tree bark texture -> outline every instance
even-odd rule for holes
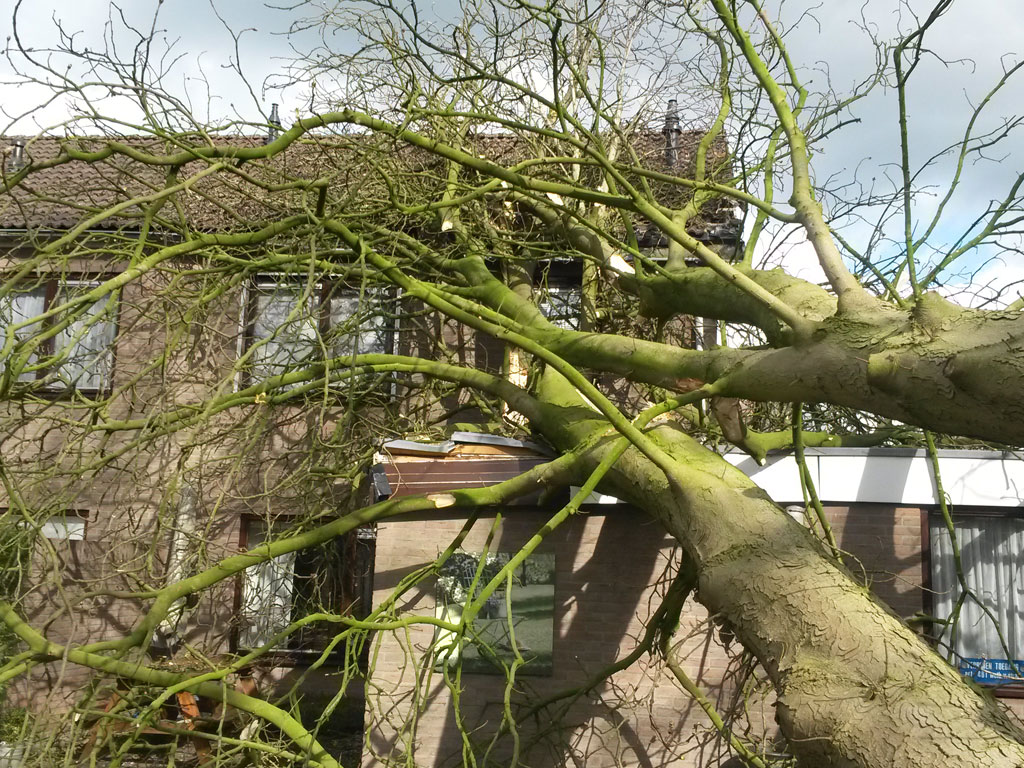
[[[938,654],[824,551],[822,545],[737,469],[674,426],[663,424],[646,433],[673,461],[670,477],[635,448],[629,448],[608,475],[603,489],[649,512],[675,537],[698,573],[697,600],[761,662],[777,691],[777,721],[803,765],[853,768],[944,765],[1008,768],[1024,765],[1024,736],[989,695],[965,681]],[[574,405],[567,386],[540,429],[559,447],[567,450],[607,428],[590,410]],[[586,454],[589,469],[595,467],[614,440],[606,438]]]

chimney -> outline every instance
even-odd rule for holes
[[[279,105],[273,102],[271,106],[271,111],[268,122],[270,127],[266,136],[265,143],[267,144],[271,143],[277,139],[282,128],[279,116]]]
[[[668,167],[674,168],[677,162],[678,156],[679,140],[681,132],[677,102],[675,98],[668,101],[664,127],[662,132],[665,137],[665,160]]]
[[[7,171],[12,174],[17,172],[23,168],[26,164],[25,147],[25,142],[22,138],[14,141],[7,163]]]

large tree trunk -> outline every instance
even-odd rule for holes
[[[777,721],[803,765],[871,768],[944,765],[1011,768],[1024,765],[1024,732],[1013,725],[994,700],[974,688],[827,554],[810,533],[776,505],[740,471],[678,429],[663,424],[647,434],[674,461],[671,478],[638,450],[627,450],[608,476],[604,489],[650,512],[679,542],[698,572],[697,599],[761,662],[777,690]],[[539,427],[559,448],[568,449],[608,427],[592,410],[573,405],[573,394],[557,383],[547,385],[552,415]],[[592,469],[615,441],[610,436],[587,454]]]
[[[950,434],[976,437],[1015,445],[1024,442],[1024,389],[1021,385],[1024,359],[1024,313],[962,309],[934,293],[925,295],[912,310],[901,310],[880,302],[856,312],[822,318],[812,338],[779,348],[696,351],[624,336],[548,331],[542,336],[545,345],[570,362],[676,390],[686,381],[714,382],[720,395],[760,401],[789,402],[821,402],[850,407]],[[831,300],[819,297],[820,311],[830,312]],[[719,314],[730,320],[737,313],[725,311]]]

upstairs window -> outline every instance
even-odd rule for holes
[[[320,297],[318,287],[267,278],[256,281],[252,288],[248,306],[249,328],[248,342],[251,347],[249,374],[254,381],[280,375],[307,365],[320,357]]]
[[[930,519],[931,568],[934,615],[947,623],[938,627],[939,651],[945,655],[951,650],[961,673],[980,683],[992,685],[1024,685],[1024,530],[1024,518],[1009,515],[957,514],[954,523],[965,583],[974,597],[967,596],[960,604],[958,621],[953,625],[952,620],[962,591],[957,576],[951,539],[941,516],[933,514]]]
[[[387,294],[379,288],[361,289],[338,285],[301,283],[279,276],[265,276],[253,281],[247,304],[247,344],[251,349],[249,377],[254,382],[296,370],[329,357],[391,352],[393,331],[387,313]]]
[[[71,321],[43,339],[22,363],[16,377],[19,383],[34,384],[47,391],[59,392],[73,389],[96,393],[109,388],[113,366],[113,348],[117,332],[117,298],[112,294],[71,310],[67,316],[61,314],[34,322],[42,314],[87,293],[100,285],[101,281],[66,277],[53,277],[13,286],[9,293],[0,298],[0,323],[5,331],[2,347],[9,335],[13,335],[14,345],[0,362],[4,366],[16,365],[25,347],[34,337],[52,330],[66,320]]]

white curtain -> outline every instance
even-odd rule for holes
[[[319,356],[318,286],[309,289],[305,284],[283,282],[278,284],[261,283],[256,288],[253,309],[255,313],[251,320],[253,340],[264,342],[253,351],[252,366],[253,375],[258,379],[279,375],[301,368]]]
[[[294,589],[294,570],[296,555],[293,551],[247,569],[243,573],[241,620],[239,643],[241,648],[257,648],[269,643],[274,636],[289,626],[292,620],[291,614]],[[266,526],[259,522],[249,522],[247,544],[250,549],[262,543],[266,538]]]
[[[999,638],[996,621],[1008,646],[1010,659],[1024,659],[1024,553],[1024,518],[977,516],[957,516],[954,522],[966,584],[979,601],[969,598],[964,601],[954,635],[953,628],[947,626],[942,633],[940,650],[944,652],[951,647],[961,659],[1007,660],[1008,656]],[[952,543],[941,517],[931,516],[930,536],[935,615],[940,618],[950,617],[960,593],[954,562]],[[1013,674],[1005,665],[995,665],[996,674]],[[970,665],[962,665],[962,669],[969,671]]]
[[[36,286],[26,290],[12,292],[0,302],[0,327],[19,324],[43,313],[45,309],[45,302],[46,290],[45,286]],[[21,340],[26,339],[39,332],[42,328],[38,323],[24,327],[15,333],[16,339]],[[18,381],[33,381],[36,377],[36,372],[21,372]],[[27,365],[36,364],[37,356],[34,352],[26,362]],[[5,341],[0,341],[1,348]]]
[[[82,518],[69,515],[55,515],[47,518],[42,524],[39,529],[40,534],[49,540],[83,540],[85,536],[86,521]]]
[[[389,352],[389,323],[384,313],[387,295],[379,289],[369,288],[361,292],[355,289],[335,289],[329,301],[330,322],[333,338],[331,353],[337,356],[359,354],[382,354]]]
[[[55,338],[55,353],[66,351],[67,358],[59,367],[58,376],[62,381],[79,389],[101,390],[109,380],[113,359],[113,346],[116,334],[116,299],[112,295],[92,303],[88,310],[59,332]],[[98,283],[68,280],[57,294],[56,303],[60,304],[83,292],[95,287]]]

